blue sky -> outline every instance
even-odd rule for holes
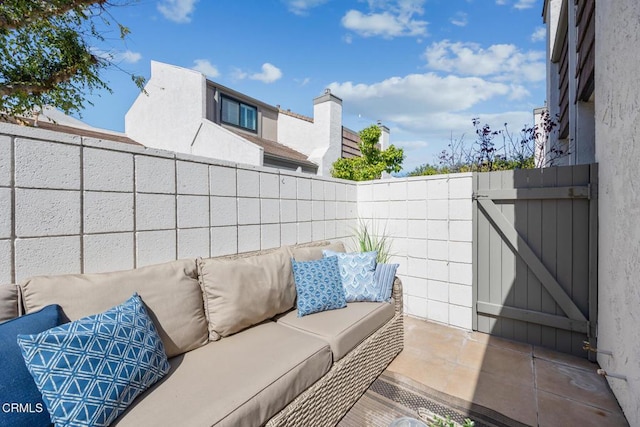
[[[312,117],[312,100],[327,88],[343,99],[344,125],[356,131],[380,120],[391,129],[391,143],[406,149],[405,172],[425,162],[436,163],[435,156],[446,147],[451,137],[473,139],[472,118],[477,117],[497,128],[507,121],[513,130],[533,121],[532,110],[545,104],[545,33],[541,17],[542,0],[141,0],[130,5],[110,9],[116,20],[130,28],[131,34],[124,45],[114,37],[106,47],[124,70],[149,78],[151,59],[199,70],[215,81],[268,103]],[[124,115],[139,93],[126,74],[113,69],[103,73],[114,93],[96,93],[88,99],[94,103],[83,111],[81,119],[94,126],[124,132]]]

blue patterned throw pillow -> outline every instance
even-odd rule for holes
[[[294,278],[297,294],[297,301],[298,317],[300,317],[317,312],[342,308],[346,306],[345,296],[339,272],[338,261],[336,257],[329,257],[318,260],[298,262],[292,259]]]
[[[137,396],[165,375],[170,369],[162,342],[139,296],[135,293],[129,300],[102,313],[86,317],[48,330],[36,335],[18,335],[18,341],[25,363],[43,397],[55,426],[107,426],[117,418]]]
[[[377,264],[375,271],[375,279],[377,288],[380,292],[378,301],[388,301],[391,297],[392,292],[393,284],[399,264],[381,264]]]
[[[23,427],[51,426],[51,421],[40,392],[37,387],[24,362],[17,340],[18,334],[36,334],[62,324],[62,315],[61,308],[57,305],[49,305],[38,311],[0,323],[0,406],[0,426]]]
[[[359,253],[341,253],[328,250],[323,250],[323,257],[337,256],[342,283],[344,287],[346,300],[347,302],[366,301],[376,301],[380,293],[376,286],[374,274],[375,273],[377,253],[376,251]]]

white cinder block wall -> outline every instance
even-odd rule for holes
[[[325,239],[346,239],[357,222],[356,184],[297,173],[234,164],[120,143],[92,139],[11,125],[0,125],[0,283],[19,282],[33,275],[100,272],[133,268],[180,258],[223,255]]]
[[[398,276],[403,280],[405,310],[407,314],[471,330],[472,323],[472,173],[424,177],[385,180],[362,183],[358,186],[358,214],[361,219],[369,223],[373,230],[380,232],[384,230],[393,238],[392,261],[400,264]]]
[[[471,330],[472,317],[471,174],[461,174],[355,183],[310,175],[235,164],[121,143],[98,140],[0,123],[0,283],[20,282],[32,275],[99,272],[128,269],[180,258],[217,256],[326,239],[342,239],[353,250],[352,236],[359,216],[381,232],[385,228],[393,242],[393,261],[400,264],[399,275],[404,282],[406,314]]]

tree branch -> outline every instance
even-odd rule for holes
[[[2,9],[7,9],[6,5],[0,6],[0,29],[9,30],[14,30],[29,24],[38,20],[45,19],[54,16],[58,16],[66,13],[74,9],[86,7],[96,4],[101,6],[108,2],[108,0],[59,0],[55,1],[36,1],[42,5],[32,8],[27,15],[12,17],[7,15]]]
[[[36,82],[19,82],[4,84],[0,84],[0,96],[2,97],[12,95],[19,93],[28,94],[39,94],[53,89],[60,84],[69,81],[76,75],[80,68],[80,64],[74,64],[51,75],[47,78]],[[93,55],[91,61],[95,63],[98,61]]]

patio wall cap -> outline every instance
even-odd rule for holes
[[[139,154],[152,157],[156,157],[170,159],[175,159],[175,153],[170,151],[159,149],[153,148],[149,148],[145,147],[144,152],[138,153],[132,150],[127,149],[121,150],[134,154]]]
[[[22,126],[10,123],[0,123],[0,135],[5,135],[11,137],[26,138],[73,145],[78,145],[91,148],[96,148],[119,152],[162,158],[188,161],[216,166],[230,167],[239,169],[311,179],[322,181],[352,185],[365,185],[379,183],[397,182],[402,180],[441,179],[443,175],[428,177],[391,178],[380,180],[358,182],[334,177],[316,175],[302,172],[231,162],[224,160],[182,153],[130,144],[113,140],[71,134],[58,131],[47,130],[35,127]],[[472,176],[471,172],[462,174],[452,174],[452,176]]]
[[[319,181],[338,183],[356,186],[358,182],[344,179],[325,176],[316,175],[307,173],[281,169],[277,169],[280,175],[290,176],[294,177],[312,179]]]
[[[20,137],[32,139],[44,140],[61,143],[76,145],[81,145],[81,136],[42,129],[35,127],[25,126],[9,123],[0,123],[0,134],[15,137]]]
[[[175,153],[176,160],[179,160],[216,166],[219,166],[235,168],[239,165],[234,162],[202,156],[195,155],[191,154],[181,153]]]
[[[473,172],[461,172],[463,173],[443,174],[433,175],[429,175],[410,177],[395,177],[391,178],[357,182],[358,185],[371,185],[389,183],[396,183],[406,181],[434,180],[440,180],[445,178],[450,180],[455,179],[469,178],[473,177]]]
[[[137,145],[127,144],[120,142],[110,140],[106,139],[87,137],[82,137],[82,145],[86,147],[103,149],[112,151],[136,153],[137,154],[143,154],[147,151],[146,147]]]
[[[300,172],[296,171],[279,169],[279,173],[282,175],[294,177],[304,178],[308,178],[311,176],[317,176],[308,173]]]
[[[236,167],[238,169],[254,171],[274,174],[278,174],[278,169],[268,167],[264,166],[251,165],[249,164],[238,163]]]

